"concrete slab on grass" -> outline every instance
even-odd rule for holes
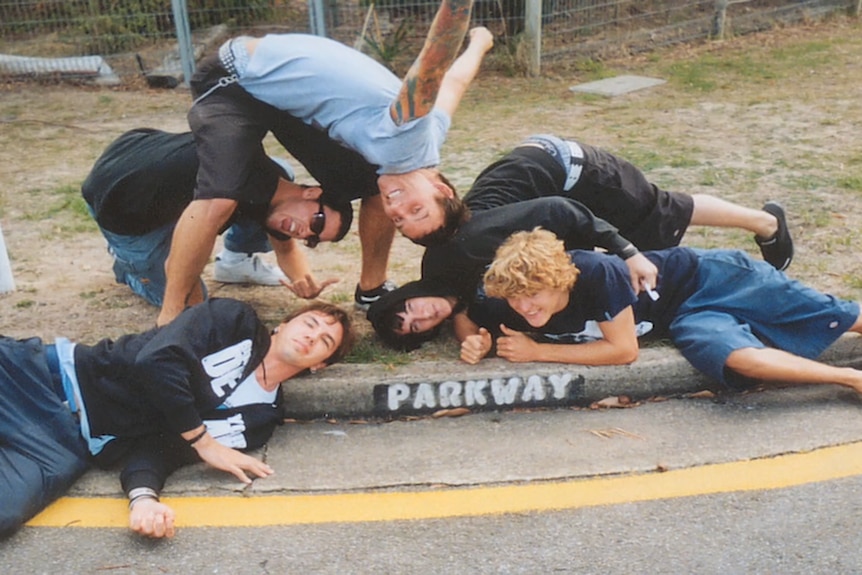
[[[665,80],[654,78],[630,75],[622,75],[614,77],[592,82],[577,85],[569,87],[571,91],[596,94],[607,96],[616,96],[663,84],[667,81]]]

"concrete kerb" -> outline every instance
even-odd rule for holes
[[[441,386],[450,383],[442,395],[451,398],[460,383],[462,392],[467,381],[497,380],[507,384],[512,379],[520,384],[506,388],[503,384],[497,389],[516,389],[515,397],[523,397],[527,379],[533,378],[532,395],[542,390],[553,393],[554,387],[546,384],[549,377],[556,377],[558,388],[569,392],[564,399],[570,405],[585,405],[610,396],[626,394],[636,401],[654,396],[676,396],[714,387],[713,383],[690,367],[674,348],[645,348],[634,365],[590,368],[549,364],[513,364],[500,360],[489,360],[476,367],[453,361],[416,363],[391,369],[380,366],[341,364],[329,368],[315,377],[298,378],[284,384],[289,416],[300,420],[341,419],[381,416],[394,418],[417,411],[410,408],[384,413],[375,402],[375,389],[403,386],[414,390],[424,383],[427,387],[426,400],[439,399]],[[267,492],[292,492],[297,490],[295,459],[300,458],[304,470],[300,484],[317,486],[312,491],[325,490],[334,473],[342,478],[359,474],[352,461],[346,459],[342,467],[319,467],[311,451],[325,445],[320,438],[341,439],[335,436],[323,436],[318,429],[307,431],[306,441],[297,443],[293,434],[279,432],[257,456],[265,458],[285,473],[261,484],[259,488]],[[165,493],[172,495],[222,495],[242,493],[246,487],[227,474],[199,465],[179,469],[170,480]],[[91,469],[73,486],[68,495],[79,497],[121,497],[116,470],[106,471]],[[819,358],[832,365],[862,367],[862,337],[843,336]],[[501,406],[464,406],[472,411],[503,410],[537,404],[514,403]],[[391,483],[416,483],[414,469],[404,476],[390,473],[387,477]],[[619,460],[629,467],[633,465],[630,452],[624,457],[618,453],[612,457],[614,473],[619,471]],[[612,468],[586,466],[576,475],[605,474]],[[376,474],[366,470],[361,479],[367,483],[380,486]],[[386,459],[385,453],[369,453],[363,457]],[[439,406],[425,406],[424,413],[440,410]],[[493,395],[486,385],[484,398],[489,401]],[[330,433],[346,435],[338,425]],[[307,453],[297,457],[296,450],[304,447]],[[388,445],[375,440],[366,445]],[[441,481],[437,474],[431,483]],[[638,469],[648,469],[644,462]],[[474,388],[473,400],[479,397]],[[589,462],[578,460],[578,466]],[[409,402],[401,401],[402,408]],[[444,421],[440,428],[447,429]]]
[[[374,365],[337,364],[313,377],[298,378],[284,384],[288,416],[300,420],[348,417],[397,417],[407,415],[432,413],[441,409],[464,408],[474,411],[589,404],[610,396],[626,395],[635,400],[656,396],[674,396],[706,389],[716,389],[716,384],[698,372],[673,348],[663,346],[641,350],[640,358],[632,365],[592,367],[541,363],[515,364],[499,359],[486,360],[474,367],[455,361],[414,363],[390,368]],[[843,336],[818,359],[835,366],[862,366],[862,338],[852,334]]]

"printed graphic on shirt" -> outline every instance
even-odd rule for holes
[[[220,408],[231,408],[254,404],[271,404],[276,401],[277,388],[270,391],[264,390],[253,371],[235,390],[230,396],[225,399]]]
[[[587,320],[582,331],[578,332],[562,333],[542,333],[542,338],[548,341],[564,344],[575,344],[595,341],[603,339],[603,335],[599,326],[599,323],[593,320]],[[635,324],[636,336],[639,338],[653,331],[654,327],[654,323],[647,321],[642,321]]]
[[[205,371],[211,378],[211,385],[213,392],[217,397],[222,398],[230,394],[242,381],[244,371],[250,360],[252,348],[252,342],[249,338],[238,343],[204,357],[201,362]]]
[[[205,420],[204,423],[210,435],[221,444],[228,447],[236,449],[245,449],[247,445],[245,434],[246,425],[241,414],[236,414],[224,420]]]

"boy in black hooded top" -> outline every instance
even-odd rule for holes
[[[67,490],[92,461],[101,467],[122,464],[121,483],[130,500],[130,528],[151,537],[173,536],[174,512],[157,498],[167,477],[178,467],[201,460],[250,484],[250,476],[265,477],[274,472],[267,464],[239,451],[261,447],[284,418],[280,382],[309,370],[316,370],[342,358],[354,339],[346,312],[331,304],[315,303],[298,310],[270,333],[249,305],[233,300],[215,298],[186,310],[171,325],[86,346],[58,337],[53,345],[43,344],[39,338],[20,340],[0,337],[0,460],[0,536],[9,534]]]

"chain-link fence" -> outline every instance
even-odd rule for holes
[[[658,46],[726,34],[741,34],[788,22],[816,18],[838,11],[858,12],[861,0],[475,0],[473,16],[475,24],[486,25],[497,35],[497,50],[517,64],[523,52],[524,35],[529,4],[540,7],[540,51],[543,65],[617,53],[645,51]],[[0,0],[0,74],[64,73],[120,81],[165,68],[175,75],[178,68],[176,3],[168,0]],[[323,33],[369,53],[400,74],[415,56],[438,4],[436,0],[217,0],[181,0],[187,11],[179,18],[187,20],[192,33],[191,44],[195,59],[212,49],[226,37],[240,33],[259,34],[292,31]]]

